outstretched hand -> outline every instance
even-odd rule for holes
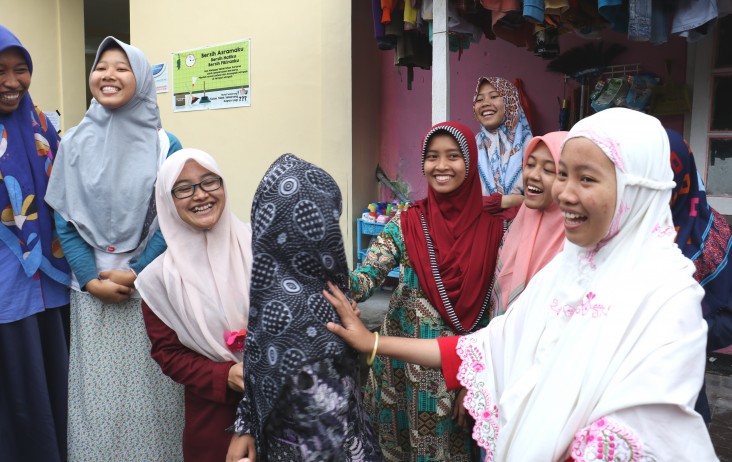
[[[342,338],[350,346],[360,352],[365,353],[371,352],[374,345],[375,339],[374,334],[367,329],[360,319],[360,310],[355,306],[351,304],[341,290],[335,285],[328,281],[328,289],[323,291],[323,295],[329,303],[333,306],[340,318],[343,324],[342,326],[333,322],[329,322],[325,325],[329,330]]]

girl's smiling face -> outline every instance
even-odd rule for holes
[[[430,140],[425,154],[424,163],[424,174],[430,187],[440,193],[449,193],[456,190],[465,180],[466,176],[466,165],[465,160],[457,142],[452,136],[446,133],[436,133]]]
[[[90,91],[96,100],[108,109],[116,109],[123,106],[132,99],[136,90],[136,79],[127,56],[121,48],[110,48],[102,53],[90,77]]]
[[[565,143],[557,170],[557,176],[552,188],[552,195],[564,215],[565,223],[565,234],[569,241],[581,247],[590,248],[598,244],[607,234],[614,215],[617,196],[615,166],[602,150],[589,139],[579,137],[571,139]]]
[[[12,47],[0,53],[0,113],[10,113],[17,109],[23,97],[27,94],[31,81],[31,72],[24,56],[18,48]]]
[[[553,201],[552,194],[552,187],[556,177],[556,165],[547,145],[543,142],[539,142],[529,155],[523,170],[523,177],[525,196],[524,203],[528,208],[543,211],[550,207]]]
[[[208,170],[193,160],[188,160],[181,171],[176,182],[173,186],[173,189],[186,185],[197,185],[192,195],[182,199],[173,198],[174,204],[181,219],[195,229],[202,231],[211,229],[220,220],[226,201],[225,191],[223,185],[214,191],[206,191],[199,185],[202,181],[218,179],[218,175]]]
[[[504,99],[496,89],[488,82],[484,82],[480,86],[475,98],[474,105],[474,113],[477,120],[488,130],[493,130],[504,124],[505,114],[505,104]]]

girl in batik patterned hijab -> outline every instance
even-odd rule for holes
[[[338,317],[321,293],[327,281],[334,281],[345,290],[348,270],[339,223],[342,207],[340,190],[332,177],[323,170],[291,154],[285,154],[272,164],[256,191],[252,207],[252,241],[253,257],[249,320],[244,359],[245,395],[240,405],[234,429],[238,435],[252,434],[257,441],[257,461],[382,461],[382,456],[368,418],[362,409],[359,382],[358,354],[325,328],[325,323],[337,321]],[[237,460],[244,455],[241,436],[233,436],[227,460]]]
[[[499,77],[481,77],[478,81],[473,101],[474,115],[481,125],[481,130],[476,136],[476,143],[478,147],[478,162],[483,195],[487,196],[497,193],[504,195],[523,194],[522,167],[524,148],[532,137],[528,121],[520,104],[518,89],[507,80]]]

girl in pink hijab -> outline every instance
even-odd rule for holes
[[[563,225],[564,219],[556,203],[552,202],[551,189],[556,177],[556,166],[559,161],[562,144],[566,138],[568,131],[558,131],[535,137],[529,142],[524,152],[523,165],[523,184],[525,199],[507,235],[501,252],[496,270],[497,275],[492,296],[492,316],[503,314],[511,303],[522,293],[530,279],[554,257],[562,248],[565,235]]]

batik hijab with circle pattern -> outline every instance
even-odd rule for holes
[[[285,154],[276,160],[267,171],[254,196],[251,215],[253,260],[248,331],[245,348],[245,386],[255,409],[255,425],[261,430],[279,398],[287,377],[294,375],[304,366],[326,358],[355,361],[355,352],[346,346],[340,338],[326,329],[326,322],[340,322],[333,308],[321,294],[329,280],[346,293],[348,268],[339,223],[342,207],[341,193],[334,179],[322,169],[291,154]]]
[[[476,143],[478,147],[479,171],[483,189],[489,195],[497,192],[501,194],[523,194],[523,186],[521,178],[524,147],[532,137],[528,121],[520,103],[518,90],[512,83],[505,79],[498,77],[482,77],[478,80],[473,101],[474,104],[481,85],[486,82],[493,86],[498,93],[503,97],[505,108],[504,123],[494,130],[489,130],[482,126],[480,131],[476,136]]]

